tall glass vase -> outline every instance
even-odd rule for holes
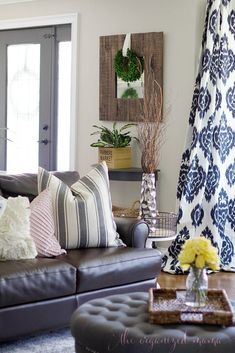
[[[143,173],[142,176],[141,188],[140,209],[140,216],[148,223],[151,232],[154,232],[156,228],[157,205],[156,202],[156,193],[155,174],[153,173]]]
[[[205,268],[200,269],[194,266],[190,266],[190,271],[187,277],[186,282],[186,292],[185,301],[186,305],[193,307],[200,307],[205,306],[207,298],[208,282],[208,276]]]

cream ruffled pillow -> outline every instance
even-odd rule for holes
[[[7,260],[32,259],[36,257],[37,253],[35,244],[30,234],[30,204],[28,198],[19,196],[15,198],[9,197],[7,200],[1,197],[0,198],[0,261]]]

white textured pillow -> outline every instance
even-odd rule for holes
[[[55,219],[56,236],[61,246],[66,249],[97,247],[107,247],[124,245],[120,239],[116,231],[116,225],[113,218],[109,185],[108,170],[105,162],[96,166],[85,176],[71,186],[72,191],[77,195],[73,195],[69,187],[60,180],[50,173],[39,167],[38,181],[39,193],[47,187],[52,195]]]
[[[0,219],[3,214],[5,210],[7,203],[7,199],[4,198],[0,196]]]
[[[35,243],[30,235],[30,206],[28,198],[19,196],[15,198],[9,197],[7,200],[2,198],[0,200],[0,205],[4,206],[4,211],[0,213],[0,260],[7,260],[30,259],[35,258],[37,254]]]
[[[53,211],[52,198],[49,190],[46,189],[38,195],[31,203],[30,206],[31,212],[30,217],[30,221],[31,235],[35,242],[38,254],[38,256],[45,257],[52,257],[67,253],[64,249],[61,249],[61,247],[55,236],[55,231]]]

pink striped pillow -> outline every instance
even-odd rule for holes
[[[61,247],[55,236],[55,232],[53,212],[53,208],[51,195],[49,190],[46,189],[38,195],[31,203],[30,207],[31,211],[30,218],[30,225],[31,235],[34,240],[38,254],[38,256],[45,257],[50,257],[55,256],[66,253],[65,249],[61,249]]]

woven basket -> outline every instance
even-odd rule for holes
[[[139,215],[139,211],[140,203],[139,201],[135,201],[132,206],[131,208],[126,208],[115,206],[113,204],[112,209],[113,213],[115,217],[122,217],[133,218],[137,218]]]
[[[146,219],[144,220],[148,223],[152,223],[150,222],[154,221],[154,225],[155,231],[151,232],[150,237],[160,237],[158,238],[165,237],[170,237],[174,235],[176,235],[177,225],[177,221],[178,215],[172,212],[159,212],[156,218],[152,219]]]

